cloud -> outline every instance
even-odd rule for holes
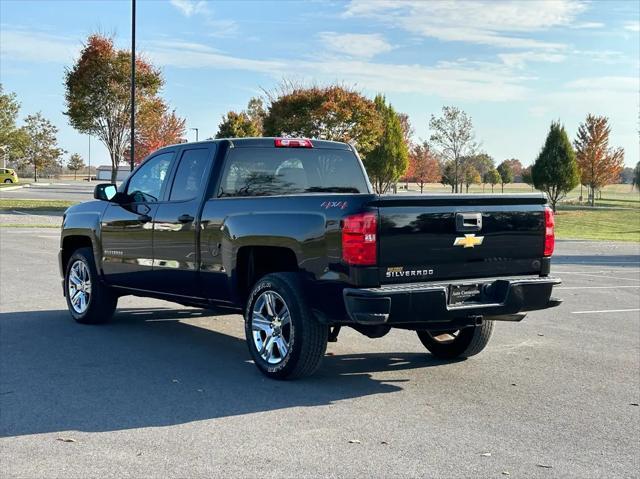
[[[600,22],[582,22],[584,23],[580,23],[572,25],[571,24],[571,28],[578,29],[593,29],[602,28],[605,26],[604,23]]]
[[[640,32],[640,21],[633,21],[629,22],[624,23],[624,29],[629,31],[636,32]]]
[[[186,42],[165,40],[161,42],[153,42],[145,52],[151,61],[161,66],[169,66],[179,68],[205,68],[229,70],[240,70],[279,75],[283,74],[286,63],[278,61],[258,60],[231,56],[220,52],[206,45]]]
[[[0,55],[5,59],[11,59],[21,61],[43,63],[69,63],[78,55],[81,48],[80,41],[73,41],[67,37],[38,32],[28,31],[20,29],[11,30],[3,27],[0,32]]]
[[[226,19],[219,19],[214,17],[213,11],[209,8],[209,4],[204,0],[170,0],[171,4],[179,10],[184,16],[189,17],[197,15],[201,18],[210,29],[207,35],[215,37],[225,37],[234,36],[238,31],[238,25],[234,20]]]
[[[586,3],[578,0],[533,0],[524,2],[520,1],[479,1],[472,0],[452,2],[408,0],[383,0],[379,1],[363,0],[352,0],[343,16],[371,18],[400,27],[412,33],[445,41],[459,41],[487,45],[504,48],[557,49],[563,48],[564,44],[541,41],[526,36],[533,32],[544,31],[554,27],[571,25],[579,13],[586,9]]]
[[[183,15],[190,17],[195,14],[205,14],[209,13],[207,2],[203,0],[170,0],[170,3],[179,10],[180,10]]]
[[[334,32],[320,32],[318,36],[327,49],[335,53],[342,54],[352,57],[369,59],[381,53],[385,53],[392,50],[393,46],[386,41],[383,35],[379,34],[356,34],[350,33],[342,34]]]
[[[576,79],[568,82],[564,85],[566,89],[576,91],[599,92],[606,91],[638,94],[638,77],[614,76],[603,76],[601,77],[588,77]]]
[[[563,54],[548,52],[538,52],[526,51],[528,52],[498,54],[498,56],[506,66],[518,68],[523,68],[528,63],[534,62],[553,63],[560,63],[566,60],[566,56]]]
[[[331,82],[340,81],[358,85],[373,93],[378,91],[412,93],[454,100],[487,101],[507,101],[525,97],[528,90],[524,85],[527,77],[514,75],[511,69],[501,63],[459,61],[455,62],[441,62],[433,66],[376,62],[363,58],[322,58],[315,60],[300,58],[283,58],[257,59],[235,56],[220,51],[205,44],[167,38],[163,38],[141,44],[141,51],[154,63],[160,66],[189,69],[233,70],[259,73],[278,80],[292,72],[311,81]],[[2,29],[2,60],[30,61],[35,63],[48,62],[70,64],[77,55],[81,46],[78,41],[31,31]]]
[[[181,41],[173,45],[165,43],[152,45],[147,54],[151,60],[163,66],[181,68],[201,68],[250,71],[265,74],[277,80],[292,72],[310,81],[331,82],[344,82],[361,86],[372,92],[378,91],[412,93],[434,96],[455,100],[486,101],[507,101],[525,97],[528,89],[522,84],[526,77],[512,75],[502,63],[442,62],[432,67],[414,65],[373,62],[366,59],[338,58],[323,58],[312,60],[290,58],[268,59],[253,59],[236,57],[219,52],[202,45],[188,45]]]

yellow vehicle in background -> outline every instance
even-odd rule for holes
[[[18,183],[19,181],[18,177],[14,169],[0,168],[0,183],[7,183],[5,184],[14,183]]]

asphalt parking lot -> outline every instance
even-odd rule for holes
[[[521,324],[498,323],[489,347],[477,357],[456,363],[432,360],[412,332],[395,330],[382,339],[370,340],[348,329],[330,346],[322,368],[312,379],[295,382],[275,382],[263,378],[249,360],[240,316],[216,317],[207,312],[148,299],[123,298],[115,321],[105,326],[80,326],[69,318],[61,292],[57,268],[58,231],[54,229],[0,228],[0,476],[5,477],[142,477],[159,476],[318,477],[637,477],[640,466],[640,253],[639,245],[562,241],[557,244],[554,273],[565,281],[556,294],[566,301],[554,310],[531,313]]]
[[[89,182],[83,181],[56,181],[44,180],[39,183],[35,183],[15,189],[12,187],[7,191],[0,189],[0,198],[30,199],[43,200],[55,200],[86,201],[93,198],[93,190],[96,184],[101,183],[96,181]]]

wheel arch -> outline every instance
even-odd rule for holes
[[[270,246],[252,245],[240,247],[237,252],[235,268],[232,275],[233,293],[240,304],[244,304],[254,284],[262,277],[269,273],[284,272],[299,272],[298,260],[294,251],[288,247],[278,246]]]
[[[64,235],[61,241],[61,250],[60,255],[61,271],[64,276],[69,260],[74,252],[80,248],[87,247],[91,248],[94,253],[95,258],[95,250],[93,242],[90,236],[81,234]]]

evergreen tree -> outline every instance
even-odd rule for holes
[[[571,190],[579,184],[579,172],[575,154],[564,128],[559,122],[552,122],[546,141],[532,168],[532,179],[536,188],[546,193],[554,211],[556,211],[557,203]]]
[[[381,194],[386,192],[392,184],[398,180],[406,171],[408,167],[408,149],[404,139],[402,124],[398,115],[391,105],[387,103],[384,96],[378,94],[374,101],[376,108],[382,120],[383,132],[374,148],[364,159],[364,165],[376,191]]]

